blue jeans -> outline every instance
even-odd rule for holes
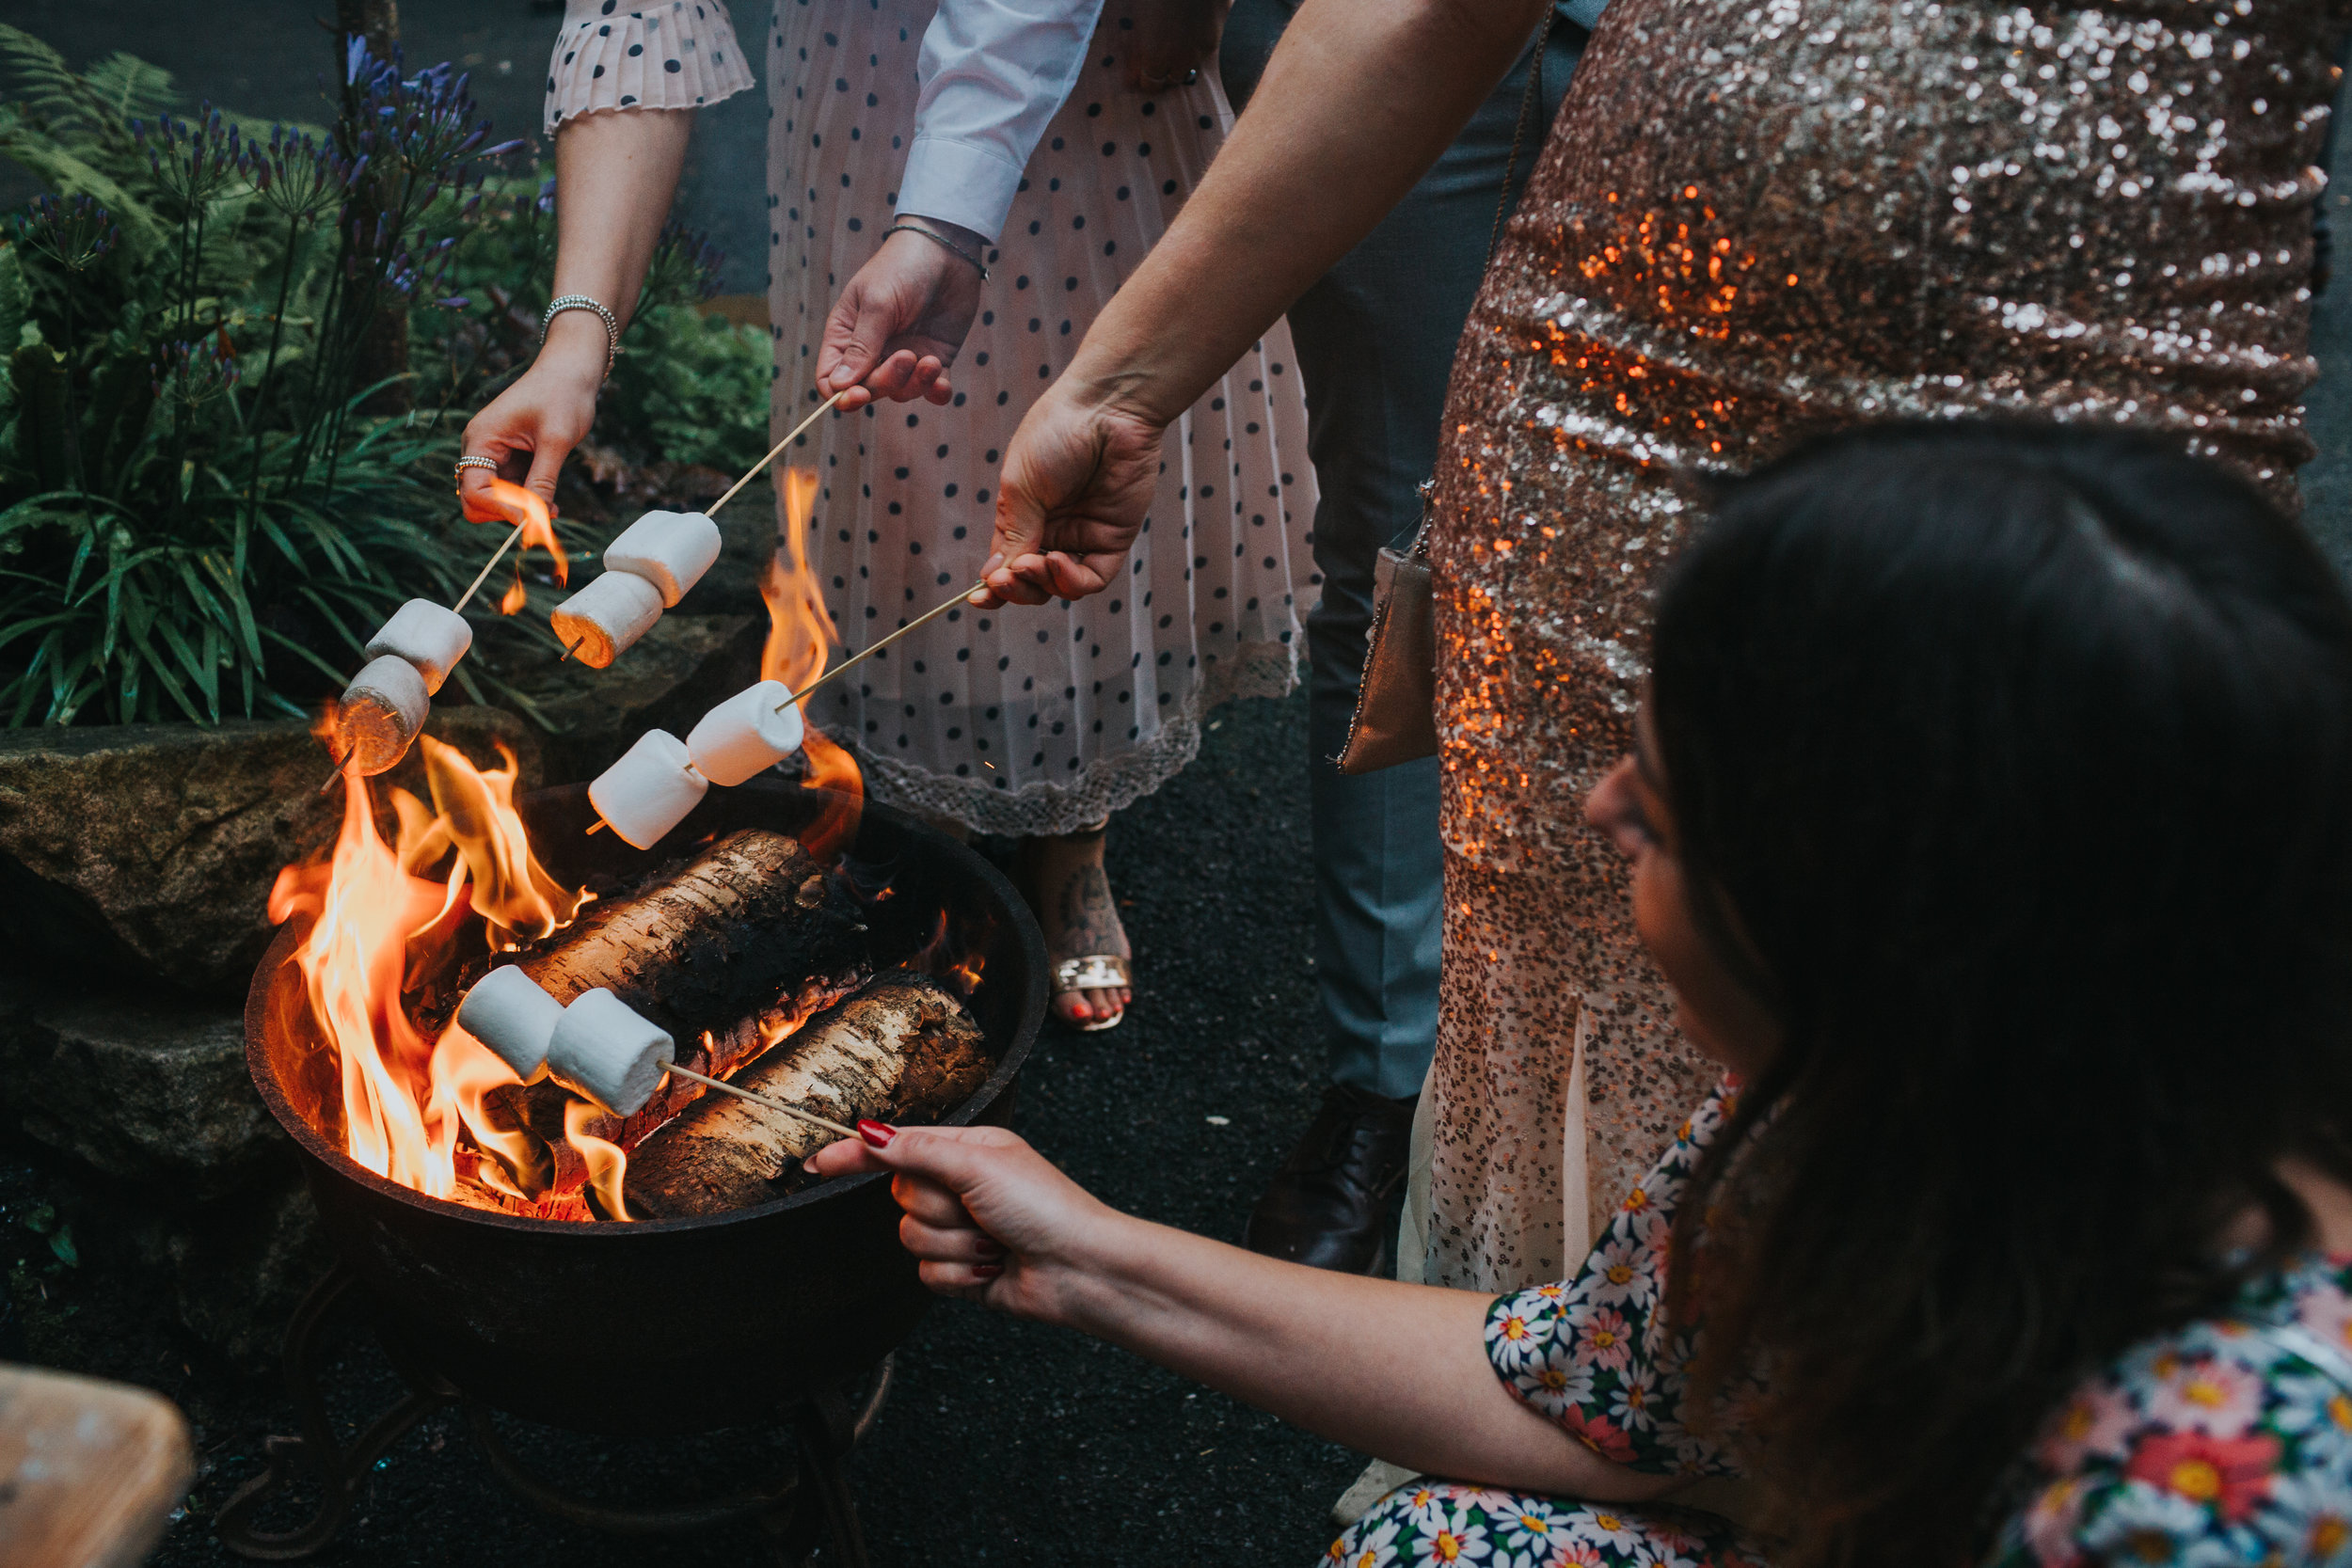
[[[1311,793],[1318,988],[1333,1081],[1395,1100],[1419,1093],[1434,1053],[1442,907],[1437,758],[1350,778],[1337,771],[1364,667],[1377,550],[1408,540],[1420,522],[1419,483],[1432,473],[1451,362],[1485,269],[1486,249],[1533,58],[1530,50],[1424,177],[1384,220],[1289,309],[1288,320],[1310,409],[1310,451],[1321,494],[1312,538],[1322,600],[1309,615]],[[1298,0],[1235,0],[1224,32],[1220,61],[1227,94],[1244,107]],[[1587,34],[1564,15],[1554,25],[1543,68],[1541,112],[1530,118],[1514,175],[1512,200],[1528,176]]]

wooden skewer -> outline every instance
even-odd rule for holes
[[[587,831],[585,836],[592,836],[597,832],[607,830],[612,825],[600,816]]]
[[[571,656],[586,640],[587,633],[583,633],[566,647],[559,658],[559,663],[567,661]]]
[[[798,1108],[768,1096],[745,1089],[716,1078],[671,1063],[665,1065],[668,1072],[780,1112],[802,1120],[832,1131],[852,1139],[860,1136],[854,1129]]]
[[[850,388],[845,388],[826,400],[781,440],[733,485],[705,511],[705,516],[712,515],[766,467],[806,430],[837,404]]]
[[[786,707],[803,702],[818,689],[863,660],[912,633],[937,617],[968,601],[969,595],[986,586],[984,578],[941,604],[813,680],[800,691],[789,696],[772,711],[781,712]]]
[[[462,612],[465,606],[483,585],[492,571],[524,531],[524,524],[516,523],[511,529],[509,534],[465,592],[452,608],[454,612]]]
[[[317,791],[318,795],[324,795],[339,780],[344,777],[344,769],[340,766],[331,771]]]

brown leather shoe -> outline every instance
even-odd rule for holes
[[[1245,1227],[1244,1245],[1263,1255],[1339,1272],[1372,1275],[1392,1273],[1390,1261],[1417,1096],[1397,1101],[1337,1084],[1327,1089],[1319,1113],[1276,1175]]]

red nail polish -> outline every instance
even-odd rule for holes
[[[857,1132],[870,1146],[879,1148],[887,1147],[897,1135],[897,1130],[889,1125],[869,1119],[862,1119],[856,1123]]]
[[[976,1277],[986,1279],[995,1277],[1001,1275],[1002,1271],[1001,1265],[992,1263],[975,1265],[972,1271]]]

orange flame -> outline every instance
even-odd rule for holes
[[[787,525],[781,547],[771,559],[759,585],[772,624],[762,653],[761,678],[778,681],[796,693],[824,672],[830,649],[840,642],[807,560],[806,545],[819,477],[814,468],[787,467],[784,476]],[[821,733],[804,709],[803,787],[833,790],[844,798],[828,803],[802,836],[805,847],[821,863],[830,863],[855,834],[862,811],[863,780],[851,755]]]
[[[493,1177],[494,1161],[483,1161],[476,1175],[501,1192],[546,1162],[529,1136],[495,1126],[485,1102],[489,1091],[518,1081],[506,1064],[461,1029],[450,1027],[429,1042],[402,996],[413,964],[447,956],[451,915],[462,909],[482,914],[493,933],[542,935],[569,921],[586,898],[551,879],[532,854],[512,798],[518,768],[504,748],[504,768],[478,770],[457,751],[427,736],[421,741],[433,810],[405,789],[389,791],[398,837],[385,843],[366,779],[347,774],[342,829],[328,856],[282,869],[269,897],[273,922],[307,913],[313,921],[294,957],[303,974],[310,1008],[341,1069],[346,1153],[371,1171],[431,1196],[451,1198],[456,1191],[455,1155],[460,1129],[509,1168]],[[600,1156],[574,1141],[593,1171]],[[430,873],[445,856],[452,862],[443,880]]]
[[[588,1125],[602,1115],[593,1105],[575,1098],[564,1104],[565,1140],[580,1154],[587,1167],[589,1185],[594,1189],[605,1216],[624,1222],[629,1219],[623,1192],[628,1159],[621,1147],[587,1131]]]
[[[514,579],[499,600],[499,611],[503,616],[514,616],[526,608],[528,597],[526,586],[518,564]]]
[[[568,582],[568,560],[555,534],[547,503],[533,492],[495,476],[489,480],[486,492],[474,492],[464,497],[463,511],[469,521],[485,522],[504,518],[524,530],[518,546],[524,552],[535,545],[547,550],[551,557],[558,584]]]

